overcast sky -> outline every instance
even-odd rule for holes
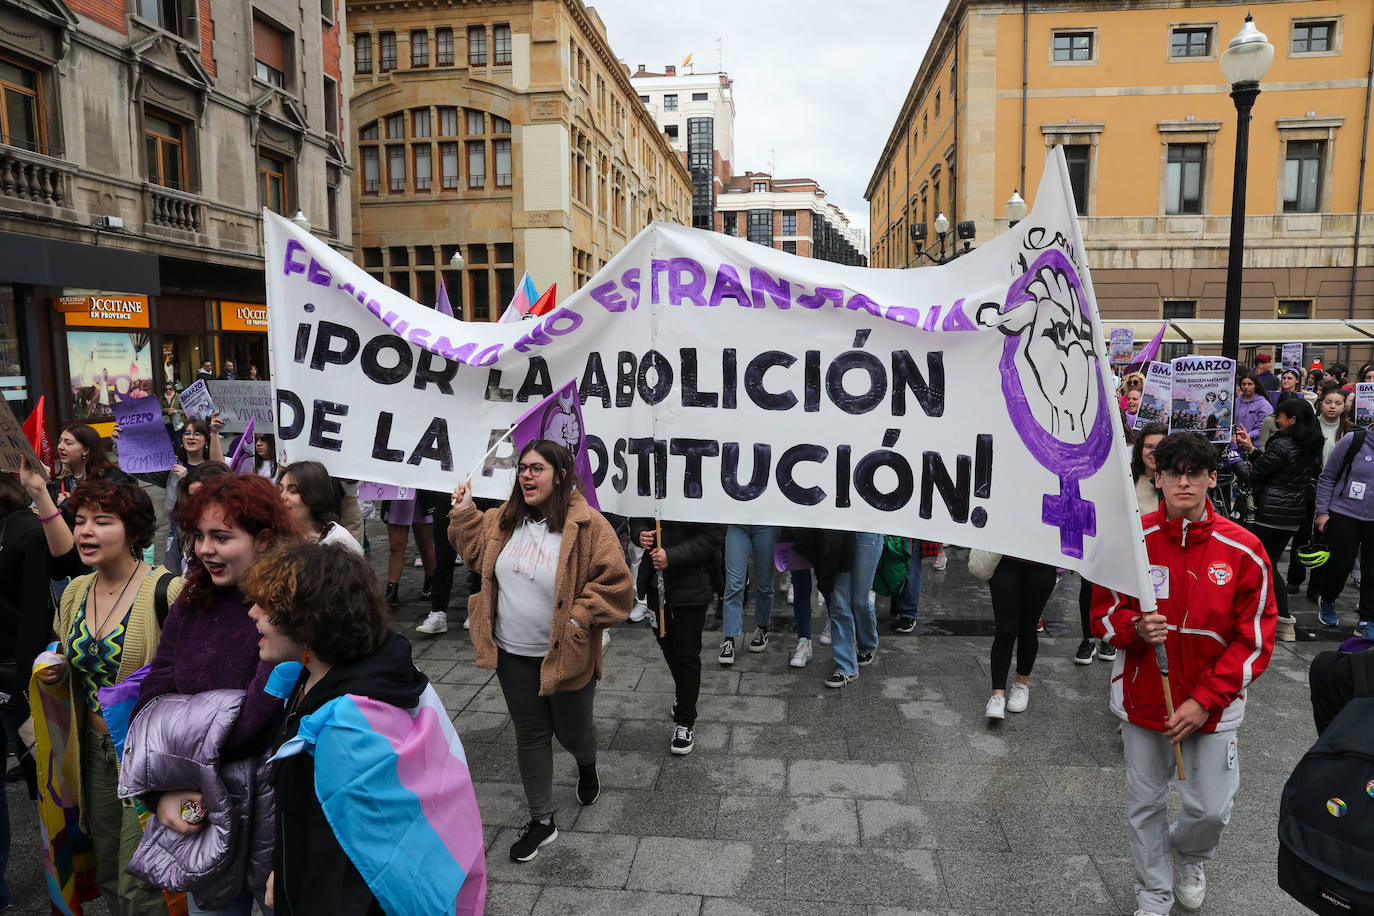
[[[605,22],[613,52],[633,69],[642,62],[650,71],[661,72],[664,64],[679,64],[691,52],[696,73],[718,71],[716,39],[721,39],[721,64],[733,81],[736,118],[735,172],[768,171],[770,161],[775,162],[774,177],[812,177],[866,234],[869,220],[863,193],[946,4],[944,0],[849,0],[839,3],[810,0],[695,0],[689,3],[646,2],[642,0],[588,0]]]

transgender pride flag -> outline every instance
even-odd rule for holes
[[[314,753],[316,793],[336,838],[389,916],[427,916],[481,914],[485,905],[486,875],[482,825],[464,749],[434,688],[428,685],[415,708],[404,709],[366,697],[350,695],[335,698],[301,720],[297,736],[283,745],[274,760],[304,751]]]

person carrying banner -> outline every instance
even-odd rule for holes
[[[767,646],[771,617],[774,585],[773,554],[779,531],[772,525],[749,525],[731,524],[725,528],[725,590],[723,598],[723,638],[718,663],[725,666],[734,664],[737,641],[742,638],[742,618],[746,583],[750,573],[750,558],[752,553],[752,577],[754,589],[754,613],[755,629],[748,646],[751,652],[762,652]]]
[[[1206,892],[1205,862],[1214,856],[1240,784],[1236,732],[1243,720],[1248,686],[1266,669],[1274,647],[1276,616],[1271,570],[1262,545],[1254,535],[1216,511],[1205,495],[1216,479],[1217,448],[1195,433],[1174,433],[1161,441],[1154,452],[1162,506],[1142,520],[1157,608],[1144,614],[1136,597],[1099,587],[1094,592],[1093,621],[1095,635],[1120,649],[1113,671],[1110,708],[1123,722],[1127,810],[1136,883],[1136,916],[1168,915],[1176,898],[1186,910],[1201,907]],[[1168,821],[1168,785],[1175,769],[1174,746],[1180,749],[1187,778],[1179,783],[1183,803],[1177,824],[1171,830]],[[1168,716],[1160,671],[1166,668],[1176,710]],[[1162,648],[1169,663],[1161,668],[1155,654]]]
[[[669,751],[675,755],[688,755],[694,747],[694,731],[701,678],[701,642],[706,613],[713,595],[710,568],[720,554],[725,538],[723,526],[669,521],[661,522],[662,546],[656,546],[654,519],[635,519],[630,523],[634,538],[645,551],[638,573],[638,592],[646,596],[649,608],[655,613],[668,615],[664,636],[655,628],[655,636],[674,680],[676,701],[673,707],[674,729]],[[659,606],[659,594],[654,579],[657,572],[664,577],[666,610]]]
[[[1007,711],[1018,713],[1026,711],[1029,700],[1029,679],[1038,651],[1038,624],[1057,581],[1055,567],[1009,556],[1002,556],[989,582],[995,625],[995,634],[991,650],[992,693],[986,705],[985,716],[991,720],[1003,720]],[[1013,653],[1013,643],[1016,649],[1016,680],[1008,692],[1007,681]]]
[[[469,570],[480,571],[481,589],[469,598],[470,627],[478,667],[495,668],[515,728],[518,765],[531,817],[510,849],[512,861],[528,861],[558,836],[554,818],[552,740],[555,736],[578,763],[577,800],[584,805],[593,804],[600,795],[595,728],[592,716],[595,686],[602,673],[602,630],[627,620],[635,591],[620,542],[610,523],[583,498],[571,451],[547,439],[535,439],[521,450],[511,495],[500,507],[481,512],[474,504],[469,481],[454,488],[449,536]]]

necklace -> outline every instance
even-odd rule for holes
[[[138,561],[114,601],[109,608],[104,619],[101,619],[98,604],[98,593],[96,602],[94,602],[97,621],[95,634],[99,639],[103,631],[104,625],[108,624],[134,577],[143,565],[142,561]],[[97,581],[100,575],[97,571]],[[106,594],[113,594],[112,591]]]

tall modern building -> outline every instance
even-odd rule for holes
[[[579,288],[651,220],[689,223],[692,201],[690,174],[659,131],[608,44],[604,24],[581,0],[493,0],[479,4],[424,0],[398,4],[385,0],[347,0],[354,91],[350,101],[359,174],[352,201],[358,226],[356,260],[375,277],[426,305],[435,302],[441,278],[453,308],[468,320],[495,320],[512,296],[518,278],[527,271],[541,290],[556,282],[561,296]],[[462,255],[462,268],[453,270],[454,254]]]
[[[727,235],[740,237],[796,255],[852,265],[867,265],[867,242],[862,231],[853,226],[840,208],[827,200],[824,190],[812,179],[775,179],[763,172],[747,172],[730,180],[717,202],[715,229]]]
[[[342,250],[351,251],[350,182],[345,79],[338,65],[343,10],[331,0],[304,6],[279,0],[168,2],[142,0],[0,0],[0,375],[5,397],[19,414],[45,394],[51,423],[79,419],[102,425],[116,402],[160,389],[163,381],[189,385],[202,361],[235,361],[245,377],[250,364],[268,375],[261,208],[291,216],[302,211],[320,235]]]
[[[1099,303],[1109,324],[1137,322],[1151,333],[1167,318],[1174,350],[1214,351],[1221,338],[1238,118],[1218,61],[1228,41],[1239,32],[1248,11],[1276,50],[1250,123],[1245,230],[1242,344],[1248,351],[1285,340],[1306,341],[1317,356],[1364,358],[1374,331],[1374,225],[1368,158],[1374,4],[1322,0],[1117,3],[1110,0],[1036,0],[1010,5],[989,0],[950,0],[911,85],[868,185],[874,266],[916,266],[922,229],[930,244],[937,215],[974,222],[979,240],[1006,228],[1004,204],[1016,190],[1031,200],[1047,149],[1059,144],[1064,149]]]

